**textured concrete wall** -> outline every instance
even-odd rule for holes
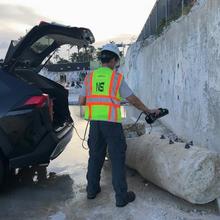
[[[200,0],[198,4],[194,6],[191,12],[170,25],[163,35],[155,40],[151,39],[144,42],[135,43],[129,48],[126,59],[125,66],[123,67],[126,79],[135,92],[145,103],[148,107],[167,107],[170,111],[170,115],[161,120],[164,124],[183,139],[192,140],[198,145],[207,147],[220,152],[220,0]],[[138,113],[131,110],[128,115],[136,116]]]

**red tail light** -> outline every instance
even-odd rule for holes
[[[48,109],[51,120],[53,121],[53,102],[49,97],[47,94],[44,94],[40,96],[33,96],[28,99],[24,104],[25,105],[31,105],[35,106],[39,108],[41,108],[45,105],[47,104],[48,105]]]
[[[28,99],[25,103],[24,105],[35,105],[35,106],[40,108],[44,106],[49,100],[49,99],[48,95],[44,94],[40,96],[33,96]]]

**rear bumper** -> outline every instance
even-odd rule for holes
[[[63,132],[62,130],[58,135],[59,141],[56,145],[50,156],[50,160],[52,160],[59,156],[63,151],[67,145],[70,141],[72,137],[73,130],[73,126],[72,125],[68,127],[68,131]]]
[[[36,148],[34,152],[14,158],[13,158],[9,160],[9,164],[11,168],[20,168],[28,166],[40,164],[49,163],[50,160],[54,159],[61,154],[67,145],[70,141],[72,137],[73,129],[73,125],[69,125],[59,131],[56,132],[52,131],[50,132],[44,137]]]

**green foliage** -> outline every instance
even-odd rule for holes
[[[90,47],[83,48],[77,52],[72,53],[70,56],[70,61],[73,62],[89,62],[93,60],[95,56],[96,50],[93,46],[88,46]]]
[[[182,13],[183,15],[187,15],[190,11],[193,5],[186,5],[188,6],[184,6]]]
[[[165,28],[169,26],[171,22],[176,20],[182,16],[183,15],[187,15],[190,11],[193,5],[194,4],[188,4],[183,7],[183,9],[176,10],[169,18],[168,16],[167,22],[165,18],[162,19],[159,24],[157,28],[156,36],[160,36],[164,29]]]
[[[166,20],[165,18],[161,20],[157,29],[157,36],[158,36],[162,33],[164,28],[167,27]]]

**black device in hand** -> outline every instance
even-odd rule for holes
[[[169,110],[167,109],[159,108],[160,112],[157,116],[155,113],[145,113],[146,115],[145,119],[148,124],[150,124],[154,123],[157,119],[162,117],[168,114],[169,114]]]

